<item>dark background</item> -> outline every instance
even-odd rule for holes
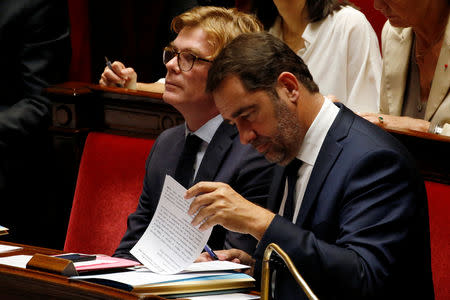
[[[170,30],[170,23],[173,17],[197,5],[235,6],[234,0],[205,1],[187,0],[161,1],[135,0],[137,1],[102,0],[98,1],[89,1],[89,17],[91,25],[92,82],[96,82],[99,78],[105,67],[104,55],[112,61],[118,60],[135,69],[138,75],[138,81],[147,82],[153,82],[164,76],[166,72],[162,60],[162,49],[175,38],[175,34]]]

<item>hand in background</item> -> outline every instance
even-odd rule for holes
[[[137,75],[133,68],[127,67],[122,63],[118,61],[116,61],[111,64],[112,70],[107,67],[105,67],[104,71],[101,76],[99,83],[100,85],[109,86],[117,86],[115,85],[120,84],[125,88],[137,90]]]
[[[385,127],[402,129],[406,129],[418,131],[423,132],[428,132],[430,124],[430,122],[421,119],[417,119],[409,117],[403,116],[396,116],[377,113],[369,113],[358,113],[358,115],[375,124],[381,127]]]

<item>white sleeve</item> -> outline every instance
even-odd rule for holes
[[[355,112],[379,112],[379,106],[380,84],[381,79],[382,65],[381,55],[377,37],[372,27],[362,13],[348,15],[345,19],[346,25],[345,27],[348,35],[347,72],[347,92],[348,90],[347,106],[351,107]]]

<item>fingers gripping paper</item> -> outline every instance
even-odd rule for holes
[[[192,199],[183,199],[186,189],[171,177],[167,175],[166,176],[159,203],[152,220],[142,237],[130,251],[139,261],[152,271],[161,274],[174,274],[183,270],[195,260],[199,256],[207,242],[211,233],[212,228],[203,232],[191,225],[193,217],[187,214]]]

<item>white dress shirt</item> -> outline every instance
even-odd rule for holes
[[[293,223],[296,223],[306,188],[308,184],[314,165],[327,134],[339,111],[339,108],[335,105],[329,99],[325,97],[325,100],[318,114],[305,135],[302,145],[296,157],[303,162],[299,170],[299,177],[296,183],[295,189],[294,204],[295,210],[293,216]],[[279,215],[283,216],[284,208],[287,195],[287,179],[286,181],[284,194],[280,208]]]
[[[382,63],[377,37],[369,22],[361,12],[353,8],[347,6],[331,14],[321,21],[308,24],[302,36],[306,45],[296,53],[304,60],[320,90],[323,95],[334,95],[344,104],[355,112],[378,112]],[[280,16],[269,32],[278,38],[283,39]]]

